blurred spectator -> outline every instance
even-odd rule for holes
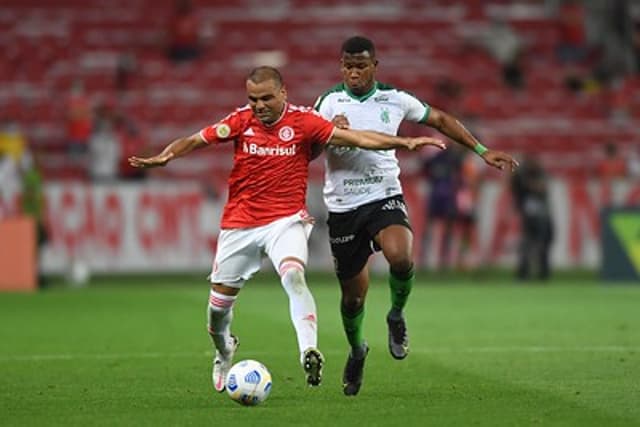
[[[20,166],[23,159],[27,144],[26,139],[16,122],[10,119],[7,119],[0,122],[0,218],[16,215],[18,214],[17,197],[21,191],[20,170]]]
[[[511,26],[503,19],[494,18],[482,34],[482,43],[487,50],[502,67],[502,73],[503,81],[510,87],[517,89],[524,87],[524,79],[521,61],[524,53],[524,45],[522,40]]]
[[[44,199],[42,177],[36,162],[31,153],[27,153],[24,158],[21,166],[22,172],[22,195],[21,202],[22,214],[33,218],[36,226],[37,245],[40,253],[43,246],[49,241],[49,235],[45,220],[44,209]],[[40,271],[38,271],[38,283],[40,287],[46,286],[46,281]],[[37,266],[41,265],[38,261]]]
[[[18,194],[21,190],[21,184],[18,164],[9,153],[0,151],[0,219],[14,216],[18,214],[16,203]]]
[[[171,60],[175,62],[181,62],[193,60],[198,58],[200,54],[200,47],[199,24],[196,14],[194,12],[191,0],[176,0],[174,3],[174,11],[168,26],[168,55]]]
[[[446,149],[429,158],[423,162],[423,171],[429,182],[429,195],[427,199],[427,210],[428,214],[427,229],[427,247],[434,261],[432,267],[441,268],[449,265],[450,261],[451,238],[456,217],[457,190],[460,173],[462,158],[461,152],[464,148],[458,148],[458,144],[453,144]]]
[[[17,122],[11,119],[5,119],[0,122],[0,151],[6,154],[18,164],[21,162],[24,153],[26,149],[26,139]]]
[[[577,0],[568,0],[559,6],[558,15],[559,41],[556,51],[558,58],[561,62],[579,62],[585,59],[588,53],[585,25],[585,21],[586,13],[585,8],[581,1]]]
[[[73,81],[67,101],[67,146],[69,155],[76,161],[82,162],[86,156],[88,139],[91,133],[93,120],[91,103],[85,92],[82,80],[77,79]]]
[[[585,89],[585,82],[582,76],[578,74],[578,73],[574,71],[570,71],[564,78],[564,85],[566,89],[574,94],[577,94],[581,92]]]
[[[640,144],[636,143],[631,149],[628,158],[628,165],[627,163],[629,175],[635,178],[640,178]]]
[[[610,88],[607,99],[609,104],[607,111],[612,122],[620,124],[629,123],[632,121],[632,112],[635,94],[635,87],[638,87],[639,80],[634,77],[629,77],[625,78],[619,77],[613,83]]]
[[[120,150],[118,166],[118,174],[120,178],[133,180],[144,179],[147,175],[147,169],[141,168],[134,168],[129,165],[128,158],[145,152],[144,141],[137,126],[124,116],[118,116],[115,120],[115,128],[120,145]]]
[[[535,277],[544,280],[548,279],[550,275],[549,257],[551,244],[553,239],[553,227],[548,197],[547,175],[537,159],[528,155],[523,158],[519,168],[512,174],[511,189],[517,212],[520,216],[521,238],[517,271],[517,278],[524,280],[529,279],[532,275],[532,267],[535,271]]]
[[[627,175],[627,160],[618,154],[618,147],[613,141],[609,141],[603,147],[604,153],[604,157],[597,163],[595,172],[600,181],[600,200],[603,206],[613,206],[614,203],[612,191],[612,182]]]
[[[463,148],[460,149],[461,161],[458,183],[456,190],[456,219],[455,219],[452,256],[454,257],[454,264],[457,268],[465,270],[476,267],[475,253],[477,240],[476,223],[476,209],[479,185],[480,184],[478,164],[479,157],[470,155],[470,151]]]
[[[5,120],[0,127],[0,219],[8,217],[25,215],[33,218],[36,224],[37,242],[39,249],[48,239],[48,233],[44,224],[42,184],[40,174],[36,167],[31,154],[28,150],[27,139],[13,120]],[[38,273],[38,282],[42,287],[44,283],[42,276]]]
[[[111,106],[107,104],[102,104],[96,111],[96,119],[94,128],[89,141],[90,163],[90,176],[95,181],[109,181],[117,178],[120,158],[120,145],[117,134],[114,129],[114,123],[115,119],[113,110]]]
[[[124,92],[131,89],[133,76],[136,71],[137,63],[135,54],[132,49],[127,51],[120,53],[117,60],[115,76],[115,87],[118,92]]]
[[[613,142],[609,141],[604,146],[604,156],[598,164],[596,172],[598,177],[606,181],[609,181],[613,179],[625,177],[627,173],[627,169],[626,160],[619,155],[617,145]]]
[[[627,75],[633,72],[635,67],[634,58],[633,35],[634,31],[631,11],[628,0],[609,0],[604,3],[604,13],[601,14],[601,19],[605,21],[603,25],[605,32],[603,35],[603,43],[604,49],[602,61],[604,64],[601,66],[606,68],[613,77]]]
[[[463,88],[460,82],[448,76],[444,76],[437,79],[435,85],[435,94],[438,100],[442,99],[441,100],[449,102],[454,102],[458,100],[463,93]]]

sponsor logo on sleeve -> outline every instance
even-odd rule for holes
[[[222,123],[223,124],[218,124],[216,127],[216,136],[221,139],[228,138],[231,132],[229,125]]]

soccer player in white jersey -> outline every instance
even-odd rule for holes
[[[307,286],[304,272],[308,255],[307,241],[312,221],[305,209],[308,168],[313,146],[329,143],[339,146],[351,145],[372,149],[407,148],[414,149],[424,145],[445,146],[440,140],[428,137],[402,138],[375,132],[361,132],[337,128],[310,108],[290,105],[286,100],[286,90],[278,70],[271,67],[258,67],[251,72],[246,81],[248,105],[237,109],[219,122],[192,135],[174,140],[160,154],[147,158],[131,157],[128,162],[135,167],[150,167],[163,166],[172,160],[201,147],[230,142],[234,143],[234,164],[228,181],[229,193],[222,217],[217,249],[210,278],[211,286],[207,310],[208,328],[215,350],[212,378],[216,391],[224,391],[227,372],[231,366],[238,339],[231,334],[232,308],[241,288],[259,269],[263,255],[268,256],[279,274],[290,303],[290,315],[297,337],[301,360],[308,385],[317,386],[321,381],[323,357],[317,347],[317,317],[315,301]]]
[[[331,248],[342,293],[341,312],[345,334],[351,347],[343,374],[343,390],[346,395],[357,395],[362,382],[364,364],[369,348],[363,336],[363,326],[365,299],[369,285],[368,260],[373,251],[381,250],[390,267],[389,283],[391,292],[391,307],[387,315],[389,352],[396,359],[403,359],[407,356],[409,340],[403,312],[414,281],[414,267],[412,249],[412,233],[399,179],[400,170],[393,150],[375,151],[329,145],[325,147],[326,163],[324,197],[329,213],[328,222]],[[395,135],[402,121],[409,120],[435,128],[445,135],[479,154],[488,165],[501,169],[514,169],[518,163],[508,154],[487,149],[454,117],[421,101],[409,93],[376,81],[375,73],[378,62],[373,43],[364,37],[352,37],[344,42],[341,52],[341,70],[344,81],[319,97],[314,107],[323,116],[343,128],[374,130]]]

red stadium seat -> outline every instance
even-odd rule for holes
[[[255,53],[281,50],[282,67],[292,103],[311,104],[319,94],[339,81],[339,44],[347,37],[360,33],[375,40],[380,55],[379,79],[409,91],[443,109],[477,116],[479,133],[487,136],[496,147],[518,151],[543,150],[549,163],[566,155],[570,162],[557,161],[553,167],[574,174],[585,168],[574,158],[588,146],[596,146],[607,138],[622,138],[626,141],[639,141],[640,133],[635,127],[616,132],[609,119],[611,103],[640,119],[640,79],[630,79],[625,86],[626,99],[602,93],[580,97],[565,90],[563,81],[569,70],[555,61],[554,48],[558,38],[555,20],[545,16],[540,5],[526,1],[521,5],[506,0],[454,2],[438,1],[401,0],[391,3],[380,0],[357,0],[347,4],[336,0],[290,0],[287,9],[267,10],[252,1],[199,0],[197,4],[211,33],[200,59],[180,67],[167,61],[160,42],[173,2],[169,0],[115,0],[105,9],[103,0],[4,0],[2,5],[5,28],[0,40],[4,60],[0,65],[0,111],[28,124],[33,144],[57,156],[58,146],[49,142],[64,137],[64,111],[59,105],[75,78],[82,78],[94,102],[111,98],[139,127],[151,130],[149,136],[155,146],[212,122],[246,102],[242,82],[249,68],[255,65]],[[525,88],[516,93],[503,85],[499,64],[482,50],[469,47],[464,35],[467,25],[478,23],[499,11],[528,43],[524,59]],[[115,74],[118,55],[130,51],[135,54],[136,64],[131,89],[124,94],[116,91]],[[445,77],[459,82],[464,91],[460,99],[449,99],[436,91],[436,82]],[[212,174],[214,155],[201,165],[172,174],[185,177]],[[45,169],[51,177],[83,176],[82,172],[53,162]],[[225,152],[224,161],[229,164],[231,152]],[[576,72],[589,73],[588,64]]]

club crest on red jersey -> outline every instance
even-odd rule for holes
[[[287,142],[291,141],[294,137],[295,135],[294,131],[291,127],[287,126],[283,126],[279,131],[279,137],[283,142]]]

